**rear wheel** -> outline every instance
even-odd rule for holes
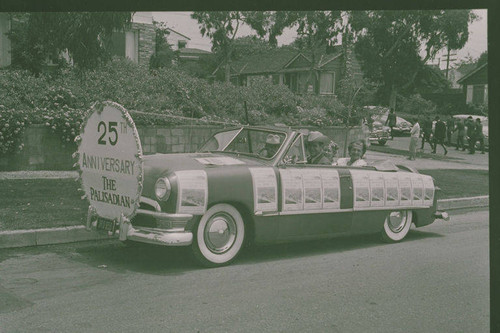
[[[404,210],[402,211],[393,211],[389,213],[385,220],[382,232],[382,240],[386,242],[391,243],[398,242],[404,239],[408,233],[411,226],[412,220],[412,210]]]
[[[228,204],[217,204],[210,208],[203,216],[193,231],[194,237],[192,246],[192,250],[195,258],[203,265],[207,267],[215,267],[228,264],[234,260],[242,249],[245,236],[245,226],[241,215],[237,209]]]

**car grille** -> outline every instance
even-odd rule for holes
[[[159,220],[151,216],[138,213],[131,221],[131,222],[134,227],[141,227],[156,228],[165,229],[180,228],[184,228],[187,222],[183,221],[174,221],[176,222]],[[152,211],[156,211],[155,207],[145,202],[141,202],[139,209],[144,210]]]
[[[156,228],[157,226],[157,222],[155,218],[151,216],[141,214],[137,214],[132,218],[131,222],[133,226],[139,226],[152,228]],[[156,211],[154,207],[151,205],[144,202],[140,202],[140,204],[139,209],[151,211]]]

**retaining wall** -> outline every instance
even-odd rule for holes
[[[23,134],[24,149],[18,153],[0,157],[0,171],[39,170],[72,170],[74,161],[71,156],[76,149],[76,144],[72,143],[63,144],[60,138],[44,125],[31,125]],[[223,128],[222,126],[201,125],[203,126],[190,126],[174,126],[173,127],[155,126],[139,126],[138,130],[144,154],[165,153],[174,153],[195,152],[215,132]],[[332,127],[318,128],[305,126],[310,130],[318,130],[329,137],[340,146],[337,157],[342,157],[345,137],[347,129],[340,127]],[[365,138],[365,134],[360,126],[350,129],[347,142]]]

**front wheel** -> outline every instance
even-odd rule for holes
[[[411,226],[412,220],[412,210],[405,210],[403,211],[394,211],[389,213],[385,220],[382,232],[382,240],[386,242],[391,243],[398,242],[404,239],[408,233]]]
[[[203,265],[207,267],[215,267],[228,264],[234,260],[239,253],[243,246],[245,235],[245,226],[241,215],[237,209],[228,204],[218,204],[213,206],[204,214],[199,222],[193,230],[194,237],[192,246],[192,250],[195,258]]]

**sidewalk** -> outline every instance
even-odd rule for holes
[[[442,147],[438,146],[436,156],[443,157],[443,159],[433,159],[418,157],[419,154],[417,149],[417,158],[414,162],[407,159],[410,139],[409,137],[395,137],[394,140],[389,140],[384,147],[396,149],[407,153],[404,155],[398,155],[387,153],[383,153],[368,150],[365,156],[367,160],[387,159],[392,161],[396,164],[404,164],[416,168],[417,170],[432,169],[464,169],[489,170],[489,153],[482,154],[478,151],[474,154],[470,154],[466,151],[456,150],[455,147],[448,147],[448,154],[444,157]],[[428,155],[431,151],[428,143],[426,143],[423,151]],[[419,140],[417,148],[420,148],[421,141]]]

